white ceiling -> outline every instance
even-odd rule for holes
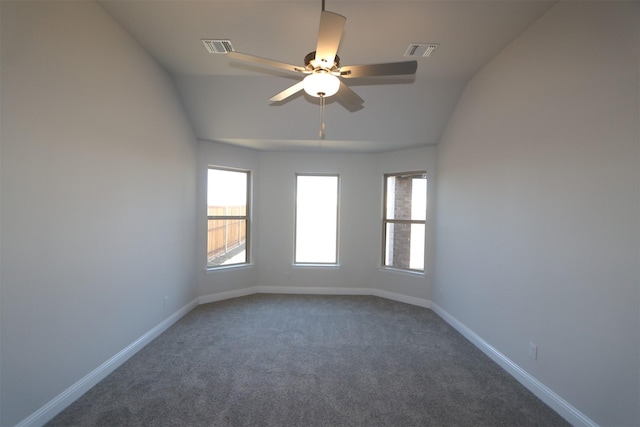
[[[338,52],[342,65],[349,65],[403,61],[411,59],[403,56],[410,43],[440,43],[439,47],[430,58],[418,58],[418,70],[415,77],[388,77],[372,79],[344,79],[346,83],[365,100],[364,108],[350,112],[336,102],[328,101],[325,116],[327,129],[325,139],[319,141],[320,109],[317,99],[300,94],[282,103],[271,104],[268,98],[298,81],[298,76],[231,61],[223,54],[209,54],[200,39],[230,39],[235,50],[288,63],[303,65],[304,56],[315,49],[321,6],[321,0],[165,0],[161,1],[99,0],[102,7],[134,37],[172,75],[198,138],[235,144],[266,150],[300,150],[386,151],[437,143],[468,79],[542,15],[556,2],[551,1],[369,0],[326,0],[325,9],[347,17],[344,35]]]

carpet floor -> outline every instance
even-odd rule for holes
[[[381,298],[366,296],[276,295],[260,294],[198,306],[49,422],[49,426],[507,426],[567,426],[567,422],[430,310]]]

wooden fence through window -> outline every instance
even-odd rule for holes
[[[246,243],[246,219],[242,218],[236,218],[232,219],[208,219],[208,259],[209,261],[227,253],[240,246]],[[208,206],[208,216],[244,216],[246,212],[245,206],[235,206],[231,207],[219,206]]]

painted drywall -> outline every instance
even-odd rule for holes
[[[205,212],[206,168],[211,165],[251,170],[253,174],[252,255],[251,265],[238,268],[227,268],[206,272],[206,222],[204,216],[199,223],[199,293],[208,300],[215,299],[215,294],[231,295],[250,288],[275,289],[283,291],[312,292],[322,288],[322,293],[334,289],[337,294],[356,289],[376,289],[428,301],[430,294],[430,276],[387,271],[381,268],[382,186],[384,173],[426,169],[435,176],[435,146],[377,154],[322,152],[263,152],[201,140],[199,150],[200,211]],[[329,267],[293,266],[295,182],[295,173],[340,174],[339,225],[339,265]],[[429,270],[433,265],[433,233],[428,237],[426,266]],[[431,204],[434,191],[429,194]]]
[[[560,2],[469,81],[438,148],[437,262],[433,301],[597,424],[604,426],[640,425],[639,360],[640,317],[639,312],[640,181],[638,116],[640,3],[634,2]],[[529,341],[538,345],[538,360],[528,357]]]
[[[1,190],[1,426],[11,426],[21,421],[196,297],[195,273],[196,143],[169,76],[94,2],[1,2],[2,11]]]
[[[260,235],[256,232],[260,227],[260,204],[256,197],[261,191],[259,152],[253,150],[205,141],[200,141],[198,147],[198,218],[197,222],[198,240],[197,268],[198,272],[198,294],[202,296],[232,292],[256,286],[258,279],[258,272],[257,267],[261,258],[257,249]],[[251,198],[250,213],[249,256],[250,264],[246,266],[223,268],[207,271],[207,172],[209,166],[214,166],[251,171]]]
[[[279,149],[288,139],[296,143],[303,139],[303,145],[314,146],[318,136],[320,109],[318,100],[301,92],[286,102],[274,105],[267,99],[296,82],[290,78],[270,76],[257,73],[251,76],[197,75],[176,75],[176,82],[195,131],[200,137],[218,141],[229,141],[261,149]],[[336,101],[329,98],[325,109],[327,141],[325,147],[333,140],[341,142],[332,146],[334,150],[379,152],[436,143],[440,138],[445,124],[461,94],[465,83],[457,79],[444,77],[415,80],[405,77],[367,82],[350,82],[350,87],[365,101],[363,110],[349,112]],[[385,120],[372,120],[372,117],[385,117]],[[420,67],[429,65],[425,61]],[[402,113],[397,113],[400,105]]]
[[[417,275],[413,273],[399,273],[390,269],[379,268],[374,271],[371,278],[371,287],[385,291],[405,295],[426,300],[431,300],[431,289],[434,275],[435,259],[435,204],[437,175],[436,164],[436,146],[429,146],[413,149],[396,151],[378,154],[376,158],[377,162],[376,167],[379,184],[379,197],[378,204],[382,206],[382,181],[384,174],[397,172],[427,170],[427,209],[425,253],[425,270],[424,274]],[[378,226],[378,241],[382,240],[382,228]],[[381,220],[382,211],[379,215]],[[382,257],[379,253],[378,258]]]
[[[259,198],[262,207],[259,252],[261,257],[260,272],[260,285],[265,286],[333,287],[363,287],[376,266],[378,241],[371,231],[377,229],[380,208],[377,203],[379,181],[371,167],[373,159],[369,154],[307,153],[280,153],[262,153],[260,173],[262,188]],[[338,267],[293,267],[295,184],[295,173],[339,174],[339,196]]]

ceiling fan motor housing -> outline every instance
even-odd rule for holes
[[[334,63],[329,66],[324,65],[326,64],[319,64],[316,60],[316,50],[306,55],[304,59],[305,68],[310,71],[313,71],[318,68],[322,68],[331,71],[338,69],[340,64],[340,59],[338,55],[335,55]]]

